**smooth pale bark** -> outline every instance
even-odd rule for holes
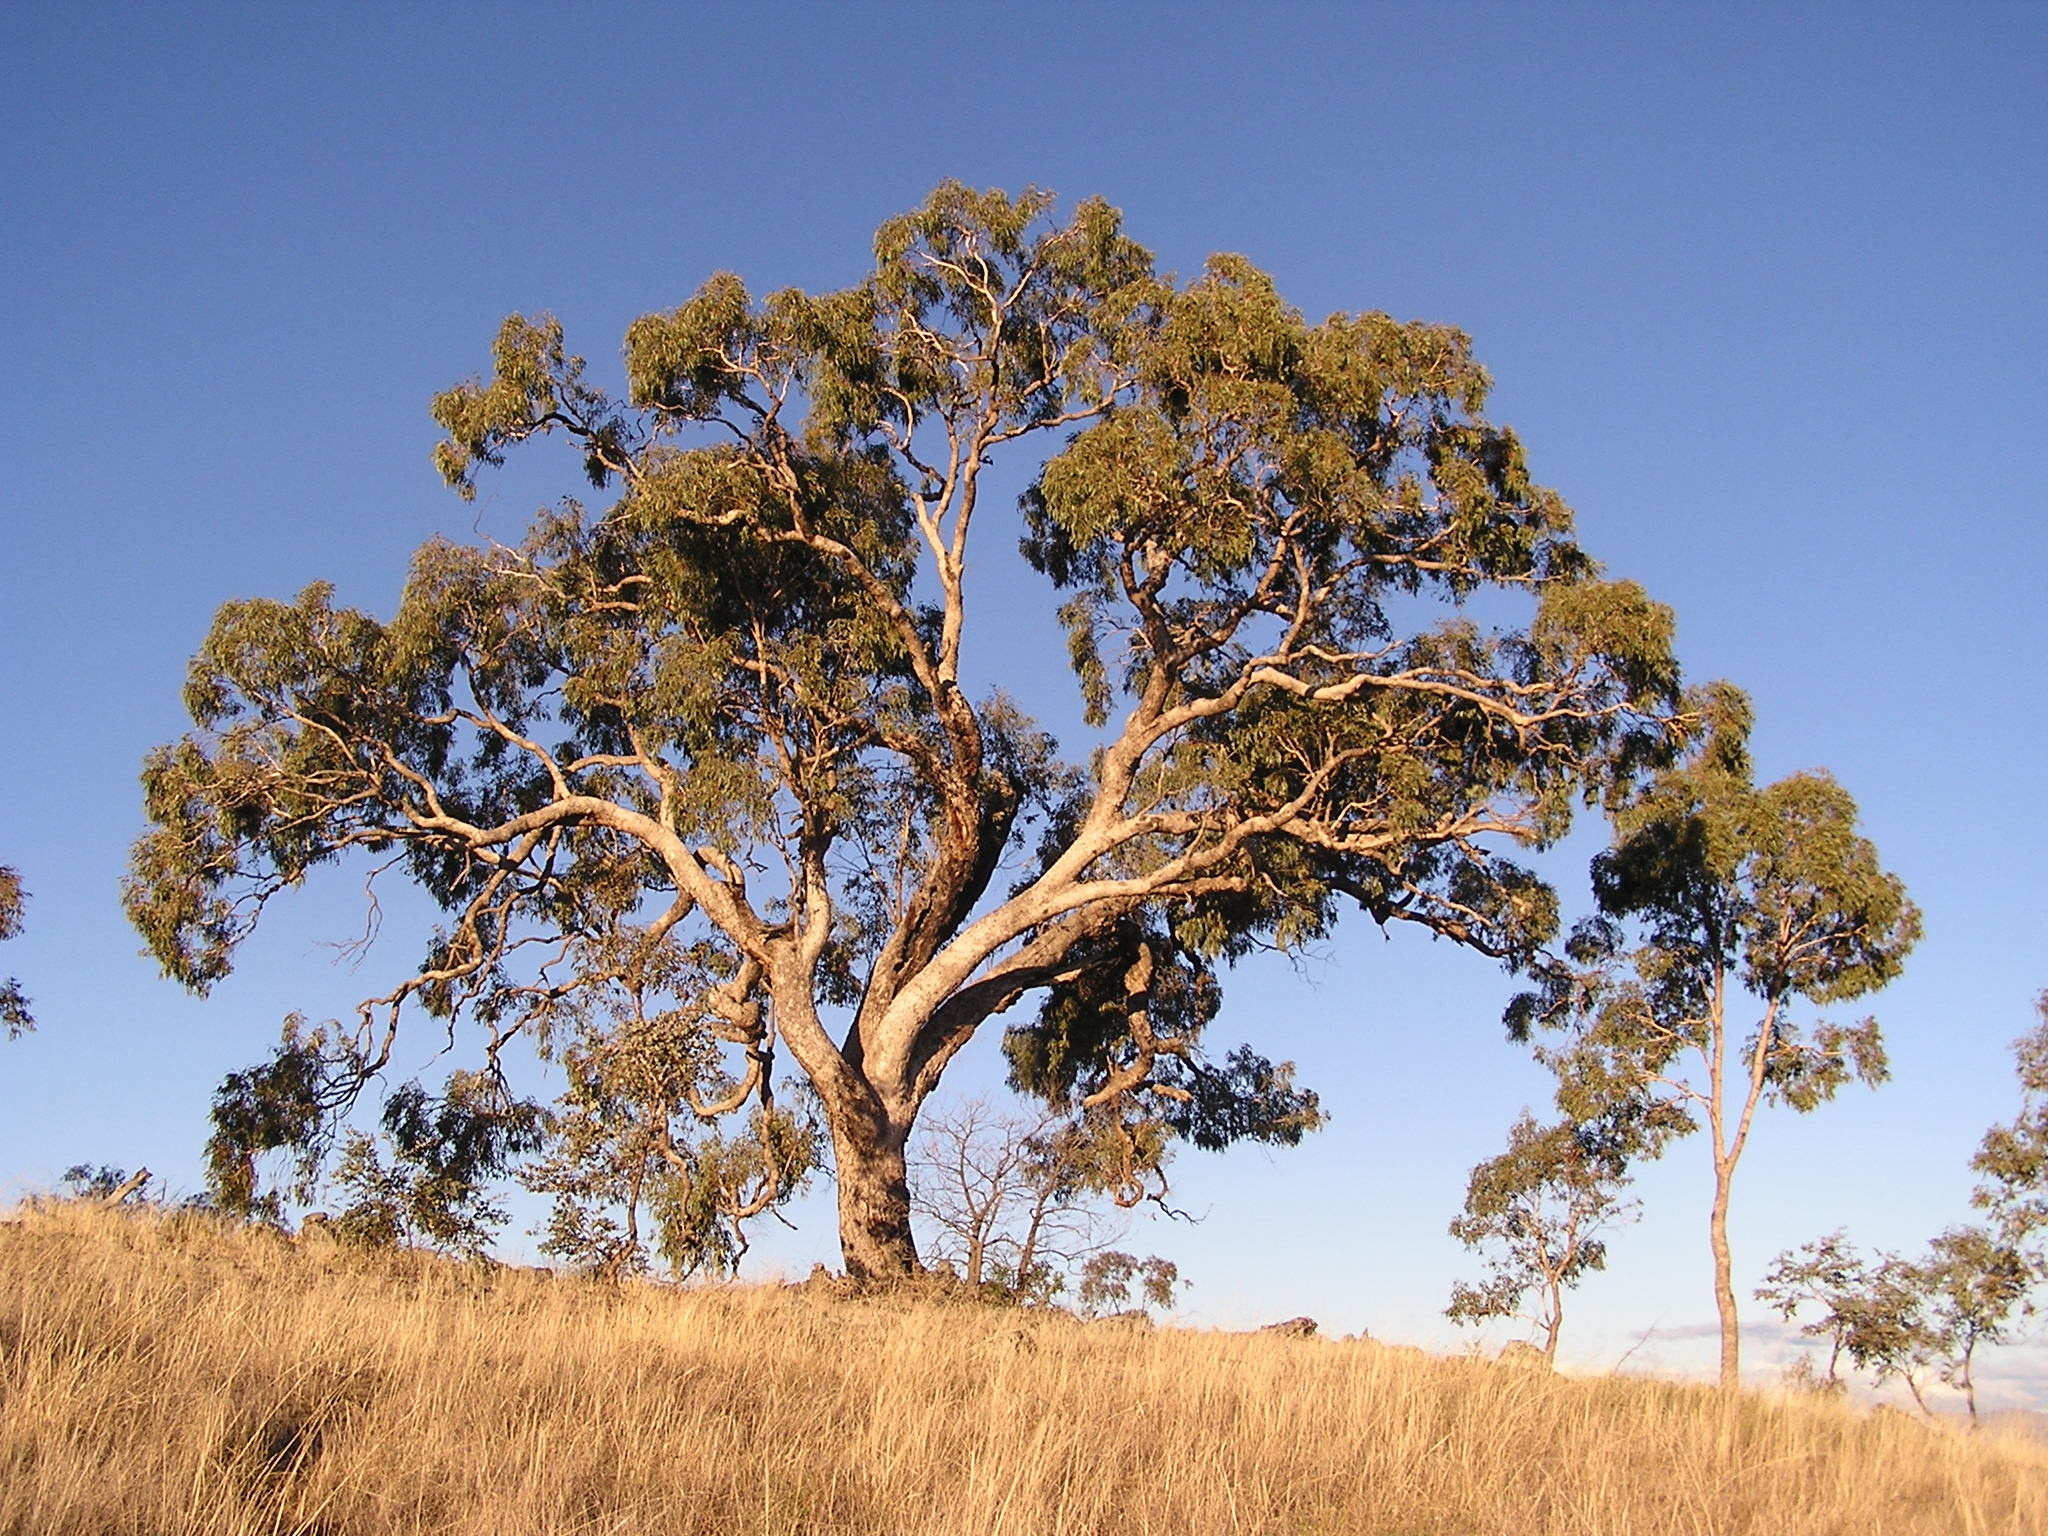
[[[856,1113],[833,1113],[828,1103],[827,1118],[832,1131],[842,1256],[847,1275],[862,1280],[908,1275],[918,1267],[911,1225],[906,1153],[910,1125],[894,1126],[886,1117]]]
[[[1710,1244],[1713,1254],[1715,1295],[1720,1329],[1720,1357],[1719,1380],[1722,1390],[1732,1392],[1738,1389],[1740,1376],[1740,1341],[1737,1303],[1732,1281],[1732,1260],[1727,1227],[1734,1164],[1732,1159],[1717,1159],[1715,1191],[1710,1214]]]

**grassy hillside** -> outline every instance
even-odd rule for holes
[[[810,1289],[614,1290],[575,1280],[309,1247],[187,1216],[54,1205],[0,1225],[0,1532],[27,1533],[718,1532],[1053,1536],[1057,1533],[1589,1533],[1980,1533],[2048,1531],[2048,1453],[1826,1402],[1747,1398],[1730,1412],[1705,1388],[1622,1380],[1580,1380],[1366,1344],[1132,1329],[958,1305],[836,1298]]]

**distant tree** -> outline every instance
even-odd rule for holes
[[[390,1059],[397,1029],[414,1012],[475,1027],[487,1071],[509,1041],[605,1037],[630,993],[690,1038],[694,1102],[764,1109],[781,1051],[802,1070],[830,1136],[844,1261],[854,1275],[901,1275],[916,1265],[904,1155],[920,1109],[973,1035],[1029,997],[1042,1006],[1007,1029],[1019,1085],[1124,1126],[1136,1185],[1167,1141],[1293,1143],[1320,1118],[1284,1063],[1206,1048],[1223,966],[1251,951],[1320,941],[1346,904],[1512,961],[1551,936],[1555,901],[1506,851],[1559,837],[1577,800],[1623,781],[1666,749],[1677,690],[1669,614],[1631,584],[1600,582],[1559,497],[1531,481],[1521,443],[1482,414],[1489,380],[1459,331],[1366,312],[1309,324],[1247,260],[1219,255],[1185,285],[1163,277],[1099,200],[1055,221],[1049,198],[947,186],[877,233],[872,274],[850,290],[752,297],[731,274],[627,330],[623,396],[595,385],[551,318],[506,320],[490,373],[438,396],[439,468],[460,493],[528,439],[566,438],[605,511],[564,499],[515,547],[429,542],[389,620],[337,605],[329,587],[223,606],[188,678],[194,732],[150,755],[126,904],[168,974],[201,992],[221,978],[272,897],[340,858],[418,882],[447,912],[416,972],[364,1004],[354,1025],[298,1037],[319,1059],[268,1068],[287,1099],[247,1121],[313,1148]],[[1069,759],[1003,688],[978,685],[966,666],[989,467],[1037,442],[1020,519],[1007,528],[1055,598],[1091,738]],[[1492,629],[1458,606],[1483,592]]]
[[[971,1287],[995,1288],[1018,1299],[1044,1301],[1064,1292],[1080,1295],[1084,1309],[1091,1306],[1088,1277],[1124,1296],[1130,1282],[1167,1261],[1135,1258],[1108,1249],[1121,1233],[1112,1215],[1125,1173],[1123,1137],[1044,1108],[1028,1115],[1005,1112],[979,1097],[925,1114],[914,1142],[910,1167],[913,1210],[928,1234],[925,1250],[933,1261],[953,1265]]]
[[[121,1198],[141,1187],[127,1169],[114,1165],[82,1163],[66,1168],[60,1182],[72,1198],[106,1202]],[[147,1178],[147,1170],[141,1170],[143,1178]]]
[[[1925,1278],[1919,1267],[1895,1253],[1880,1253],[1865,1272],[1860,1287],[1845,1296],[1849,1325],[1844,1348],[1858,1368],[1867,1371],[1879,1386],[1892,1379],[1904,1384],[1924,1414],[1933,1415],[1925,1397],[1926,1377],[1939,1366],[1942,1342],[1928,1319]]]
[[[18,873],[12,867],[0,866],[0,941],[18,936],[22,929],[24,908],[28,897],[22,886]],[[33,1029],[34,1023],[29,1002],[15,977],[0,978],[0,1028],[4,1028],[11,1039]]]
[[[1855,1299],[1868,1282],[1868,1268],[1849,1242],[1845,1231],[1840,1231],[1777,1256],[1754,1295],[1773,1306],[1788,1323],[1796,1320],[1801,1313],[1818,1309],[1820,1316],[1808,1318],[1800,1327],[1802,1336],[1829,1341],[1827,1368],[1817,1383],[1828,1391],[1841,1389],[1840,1365],[1854,1327]]]
[[[1607,1248],[1601,1232],[1635,1219],[1638,1203],[1621,1199],[1620,1191],[1629,1183],[1628,1160],[1634,1138],[1612,1119],[1602,1124],[1564,1122],[1541,1127],[1525,1109],[1510,1129],[1507,1150],[1473,1169],[1462,1214],[1450,1224],[1450,1235],[1486,1257],[1489,1275],[1479,1286],[1457,1281],[1446,1314],[1455,1323],[1475,1324],[1496,1318],[1526,1316],[1540,1332],[1545,1358],[1554,1362],[1564,1317],[1565,1293],[1588,1273],[1604,1269]]]
[[[1865,1262],[1840,1232],[1778,1257],[1758,1294],[1789,1320],[1804,1310],[1819,1313],[1801,1328],[1807,1336],[1830,1339],[1831,1355],[1826,1383],[1835,1384],[1839,1359],[1845,1355],[1880,1382],[1895,1378],[1905,1383],[1921,1410],[1931,1414],[1921,1378],[1931,1372],[1963,1395],[1972,1424],[1978,1419],[1974,1372],[1978,1347],[2006,1341],[2030,1312],[2031,1269],[2019,1251],[1984,1227],[1949,1228],[1930,1243],[1925,1257],[1910,1261],[1889,1252]]]
[[[1981,1179],[1972,1201],[1990,1215],[1988,1225],[1951,1227],[1930,1243],[1925,1257],[1910,1262],[1890,1253],[1866,1263],[1841,1231],[1778,1258],[1757,1294],[1789,1320],[1804,1308],[1819,1311],[1801,1332],[1832,1340],[1827,1382],[1833,1383],[1843,1353],[1881,1378],[1900,1377],[1926,1411],[1919,1376],[1930,1369],[1964,1396],[1973,1424],[1977,1416],[1974,1370],[1979,1345],[2003,1343],[2034,1310],[2033,1294],[2048,1263],[2040,1248],[2048,1219],[2048,993],[2036,1002],[2041,1022],[2015,1045],[2023,1108],[2012,1124],[1992,1127],[1972,1162]]]
[[[228,1076],[214,1093],[211,1117],[213,1128],[205,1149],[209,1201],[218,1209],[232,1215],[275,1223],[283,1219],[286,1195],[305,1200],[313,1194],[322,1161],[337,1131],[337,1115],[353,1103],[368,1069],[354,1043],[340,1038],[340,1032],[325,1025],[309,1030],[302,1015],[287,1017],[280,1042],[269,1061]],[[279,1188],[263,1189],[258,1164],[272,1152],[288,1155],[293,1173]]]
[[[1731,1392],[1739,1382],[1739,1329],[1727,1228],[1733,1179],[1759,1106],[1774,1102],[1808,1113],[1853,1079],[1876,1085],[1888,1074],[1877,1022],[1817,1023],[1808,1036],[1793,1015],[1797,1004],[1843,1002],[1876,990],[1896,976],[1921,927],[1899,880],[1882,870],[1873,844],[1855,834],[1856,808],[1848,793],[1823,773],[1800,773],[1760,789],[1753,786],[1746,742],[1751,718],[1747,698],[1723,685],[1699,700],[1706,726],[1679,764],[1661,772],[1614,813],[1615,842],[1592,866],[1599,916],[1577,925],[1562,957],[1538,963],[1538,989],[1517,997],[1507,1014],[1510,1033],[1525,1040],[1541,1028],[1564,1030],[1567,1043],[1542,1053],[1562,1078],[1564,1103],[1583,1113],[1620,1098],[1658,1097],[1678,1116],[1680,1130],[1707,1128],[1714,1179],[1709,1231],[1721,1335],[1720,1383]]]
[[[1894,1255],[1881,1255],[1866,1261],[1841,1230],[1777,1256],[1755,1294],[1789,1322],[1806,1317],[1799,1330],[1804,1336],[1828,1341],[1830,1358],[1819,1384],[1832,1391],[1842,1388],[1840,1368],[1844,1358],[1880,1377],[1900,1376],[1925,1409],[1917,1376],[1932,1354],[1933,1342],[1923,1323],[1924,1297],[1912,1269]]]
[[[1912,1277],[1925,1298],[1925,1324],[1934,1343],[1932,1355],[1942,1380],[1963,1393],[1973,1426],[1978,1418],[1973,1364],[1979,1345],[2003,1343],[2032,1311],[2029,1295],[2034,1276],[2025,1258],[2015,1246],[1981,1226],[1951,1228],[1932,1241],[1927,1257],[1914,1266]]]
[[[1084,1315],[1093,1317],[1171,1307],[1177,1287],[1183,1285],[1174,1263],[1158,1257],[1139,1258],[1121,1251],[1109,1250],[1090,1255],[1081,1266],[1076,1289],[1077,1300]]]

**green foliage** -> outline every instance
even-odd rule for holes
[[[506,1216],[503,1207],[490,1198],[491,1185],[521,1156],[537,1149],[543,1141],[544,1117],[539,1105],[511,1097],[501,1080],[487,1074],[458,1071],[451,1074],[439,1099],[431,1096],[417,1082],[404,1085],[387,1097],[381,1117],[384,1147],[360,1131],[347,1133],[332,1182],[349,1197],[331,1227],[339,1239],[365,1247],[417,1246],[481,1256]]]
[[[1988,1229],[1952,1227],[1933,1240],[1922,1258],[1910,1261],[1889,1252],[1864,1261],[1841,1231],[1777,1258],[1757,1294],[1789,1321],[1804,1309],[1819,1314],[1800,1329],[1807,1336],[1830,1340],[1830,1360],[1825,1382],[1834,1385],[1843,1355],[1878,1380],[1901,1379],[1926,1411],[1920,1378],[1929,1371],[1963,1394],[1972,1421],[1977,1417],[1974,1371],[1977,1348],[2006,1341],[2033,1310],[2030,1293],[2036,1277],[2033,1268],[2015,1246]]]
[[[10,867],[0,866],[0,940],[16,937],[21,931],[27,894],[23,889],[18,873]],[[29,1002],[15,978],[0,978],[0,1028],[4,1028],[9,1038],[14,1038],[33,1029],[34,1024]]]
[[[1700,701],[1706,727],[1686,761],[1653,777],[1645,790],[1615,812],[1616,844],[1594,862],[1593,880],[1602,915],[1577,925],[1561,959],[1548,958],[1536,968],[1540,988],[1517,996],[1506,1015],[1511,1035],[1525,1040],[1544,1027],[1569,1030],[1567,1046],[1546,1054],[1562,1073],[1566,1106],[1592,1110],[1637,1090],[1660,1094],[1682,1111],[1716,1113],[1726,1085],[1713,1074],[1724,1055],[1740,1064],[1734,1103],[1781,1102],[1805,1113],[1854,1080],[1877,1085],[1888,1071],[1876,1022],[1817,1025],[1807,1037],[1789,1012],[1796,1002],[1841,1002],[1877,989],[1896,976],[1920,933],[1920,918],[1897,879],[1880,869],[1873,844],[1855,834],[1855,802],[1826,774],[1801,773],[1759,790],[1750,784],[1746,751],[1747,705],[1732,689]],[[1744,1042],[1724,1010],[1742,993],[1757,1001],[1762,1022]]]
[[[1463,1213],[1449,1225],[1450,1236],[1486,1256],[1488,1273],[1482,1284],[1456,1283],[1445,1315],[1456,1323],[1477,1324],[1491,1319],[1527,1315],[1544,1335],[1546,1354],[1554,1356],[1564,1313],[1564,1293],[1589,1273],[1604,1269],[1607,1251],[1602,1231],[1635,1219],[1636,1202],[1622,1200],[1630,1156],[1655,1140],[1655,1131],[1633,1122],[1626,1112],[1599,1123],[1562,1122],[1541,1127],[1525,1109],[1510,1129],[1506,1151],[1472,1169]]]
[[[1182,1284],[1175,1264],[1156,1256],[1141,1258],[1111,1249],[1091,1255],[1082,1264],[1075,1296],[1084,1315],[1091,1317],[1172,1306],[1176,1290]]]
[[[2014,1045],[2022,1098],[2021,1111],[2010,1124],[1993,1126],[1986,1134],[1971,1166],[1981,1177],[1973,1202],[1988,1212],[2005,1241],[2031,1251],[2036,1268],[2048,1273],[2048,1254],[2043,1253],[2043,1239],[2048,1236],[2048,992],[2036,1000],[2040,1023]]]
[[[1733,1027],[1722,1011],[1734,987],[1757,1000],[1763,1021],[1738,1054],[1763,1099],[1810,1112],[1851,1080],[1880,1083],[1888,1070],[1876,1022],[1819,1025],[1808,1038],[1788,1014],[1795,1001],[1824,1003],[1855,999],[1895,978],[1921,930],[1899,880],[1881,870],[1873,844],[1855,834],[1855,802],[1825,773],[1801,773],[1759,790],[1751,786],[1745,745],[1747,702],[1727,688],[1699,702],[1706,729],[1686,762],[1653,778],[1647,790],[1616,811],[1616,844],[1594,861],[1593,880],[1602,915],[1577,926],[1562,962],[1539,967],[1540,990],[1516,997],[1507,1017],[1511,1033],[1525,1040],[1540,1026],[1573,1028],[1571,1047],[1554,1057],[1564,1074],[1568,1102],[1590,1107],[1621,1093],[1662,1083],[1679,1105],[1706,1109],[1716,1090],[1706,1079],[1721,1033]],[[1687,1056],[1699,1059],[1701,1074],[1678,1085]]]
[[[653,1250],[678,1279],[703,1271],[730,1273],[747,1250],[746,1221],[799,1194],[825,1159],[824,1136],[808,1093],[797,1084],[783,1084],[793,1108],[766,1093],[765,1080],[736,1084],[724,1077],[702,1038],[670,1017],[643,1019],[607,1035],[587,1034],[561,1057],[571,1083],[556,1108],[548,1151],[520,1173],[523,1185],[553,1198],[541,1250],[583,1269],[614,1278],[647,1270]],[[753,1109],[736,1135],[712,1129],[721,1107],[738,1097],[751,1099]],[[643,1217],[652,1222],[651,1234],[642,1235]]]
[[[1776,1257],[1755,1295],[1768,1303],[1789,1323],[1803,1313],[1810,1314],[1799,1330],[1804,1336],[1828,1341],[1829,1361],[1820,1383],[1832,1391],[1841,1387],[1840,1366],[1844,1356],[1880,1381],[1896,1377],[1906,1380],[1918,1397],[1917,1374],[1927,1366],[1934,1346],[1924,1318],[1925,1296],[1913,1267],[1895,1255],[1880,1254],[1873,1260],[1864,1260],[1842,1230]]]
[[[1773,1304],[1789,1320],[1802,1308],[1818,1309],[1819,1319],[1803,1326],[1803,1333],[1832,1340],[1827,1382],[1835,1382],[1837,1362],[1845,1354],[1881,1379],[1904,1379],[1925,1408],[1917,1377],[1930,1369],[1964,1394],[1973,1421],[1976,1414],[1974,1363],[1978,1345],[2003,1343],[2036,1309],[2034,1294],[2048,1268],[2041,1241],[2048,1214],[2043,1168],[2048,1165],[2048,994],[2037,1002],[2042,1022],[2015,1045],[2023,1108],[2012,1124],[1992,1127],[1972,1162],[1981,1179],[1972,1201],[1990,1214],[1990,1225],[1952,1227],[1931,1242],[1924,1257],[1913,1262],[1888,1253],[1866,1263],[1841,1232],[1779,1257],[1757,1295]]]
[[[81,1163],[67,1168],[61,1178],[62,1185],[72,1198],[102,1200],[113,1195],[129,1180],[129,1172],[124,1168],[112,1165]]]
[[[308,1031],[301,1015],[286,1019],[281,1040],[268,1063],[228,1075],[213,1097],[212,1133],[205,1148],[209,1195],[218,1208],[233,1215],[276,1222],[282,1219],[286,1193],[302,1198],[310,1195],[336,1121],[354,1102],[368,1073],[352,1045],[325,1027]],[[258,1159],[275,1152],[290,1152],[295,1175],[286,1189],[261,1189]]]
[[[1977,1226],[1950,1228],[1930,1243],[1927,1257],[1914,1267],[1913,1276],[1926,1299],[1927,1327],[1934,1343],[1934,1357],[1943,1380],[1963,1392],[1973,1421],[1977,1414],[1973,1370],[1978,1345],[2003,1343],[2033,1310],[2029,1294],[2036,1275],[2022,1254],[2001,1236]]]
[[[785,1050],[814,1090],[840,1168],[881,1193],[848,1206],[849,1264],[900,1271],[914,1261],[898,1196],[904,1140],[946,1066],[983,1023],[1033,993],[1047,1005],[1010,1033],[1020,1083],[1121,1125],[1133,1193],[1155,1188],[1166,1142],[1292,1141],[1319,1120],[1313,1097],[1253,1052],[1207,1053],[1221,966],[1257,948],[1321,941],[1346,905],[1522,963],[1553,936],[1555,899],[1504,851],[1560,836],[1576,803],[1605,798],[1668,753],[1677,689],[1669,613],[1630,584],[1600,582],[1559,497],[1531,481],[1520,441],[1482,415],[1488,381],[1459,331],[1366,313],[1307,323],[1243,257],[1217,257],[1189,284],[1162,277],[1100,200],[1055,218],[1051,197],[946,186],[878,232],[870,275],[842,292],[752,294],[730,273],[627,329],[623,395],[595,383],[552,317],[507,319],[489,371],[436,397],[440,472],[462,496],[517,443],[552,434],[573,443],[601,510],[564,498],[511,547],[428,542],[389,618],[335,605],[330,588],[224,605],[190,669],[192,733],[150,754],[126,904],[167,973],[200,992],[222,978],[269,900],[330,863],[417,882],[446,912],[418,966],[313,1052],[222,1091],[240,1145],[317,1149],[415,1010],[477,1031],[487,1072],[508,1040],[598,1053],[657,1018],[684,1043],[688,1105],[759,1120],[748,1151],[692,1140],[723,1169],[748,1163],[782,1189],[803,1165],[765,1090]],[[1078,687],[1100,739],[1073,761],[999,688],[972,697],[962,674],[971,539],[985,467],[1034,437],[1043,447],[1022,506],[1022,546],[1066,623]],[[1523,625],[1485,629],[1457,606],[1482,590],[1522,595]],[[750,1208],[753,1197],[701,1205],[701,1179],[663,1209]],[[713,1263],[725,1252],[700,1213],[682,1220]],[[589,1187],[650,1194],[643,1178],[617,1170]],[[602,1248],[626,1234],[570,1224]]]
[[[1324,1121],[1315,1092],[1293,1085],[1291,1063],[1274,1063],[1245,1046],[1234,1049],[1219,1063],[1200,1053],[1200,1036],[1222,1007],[1221,985],[1208,959],[1167,933],[1149,933],[1126,921],[1088,952],[1089,966],[1068,986],[1049,992],[1035,1019],[1007,1028],[1003,1039],[1011,1086],[1085,1122],[1098,1154],[1114,1161],[1104,1187],[1124,1206],[1165,1195],[1163,1164],[1179,1139],[1213,1152],[1241,1140],[1292,1146]]]
[[[1563,1042],[1537,1053],[1559,1075],[1559,1104],[1572,1118],[1592,1119],[1631,1102],[1655,1104],[1667,1137],[1707,1128],[1715,1180],[1710,1226],[1722,1331],[1722,1385],[1737,1386],[1739,1342],[1727,1237],[1731,1185],[1758,1107],[1776,1102],[1809,1113],[1853,1079],[1877,1086],[1889,1072],[1876,1020],[1801,1026],[1796,1007],[1857,999],[1894,978],[1920,934],[1920,919],[1897,878],[1881,870],[1874,845],[1855,833],[1855,802],[1825,773],[1800,773],[1758,789],[1747,756],[1750,703],[1739,691],[1720,683],[1689,700],[1692,739],[1684,756],[1613,802],[1614,842],[1592,865],[1592,882],[1600,913],[1576,926],[1561,956],[1546,956],[1533,967],[1538,987],[1514,998],[1505,1016],[1511,1038],[1530,1040],[1539,1029],[1562,1032]],[[1745,998],[1758,1010],[1745,1038]]]

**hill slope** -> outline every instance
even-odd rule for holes
[[[539,1274],[307,1247],[193,1216],[56,1204],[0,1224],[0,1532],[77,1533],[695,1532],[939,1536],[993,1533],[1515,1533],[1935,1533],[2048,1531],[2048,1452],[1817,1400],[1747,1398],[1729,1412],[1708,1389],[1628,1380],[1580,1380],[1360,1343],[1144,1330],[970,1306],[836,1298],[811,1288],[617,1289]]]

